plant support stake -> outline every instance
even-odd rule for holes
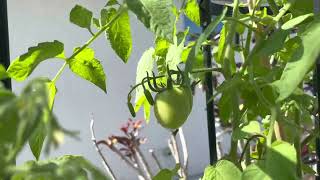
[[[320,56],[319,56],[316,63],[316,67],[314,79],[315,83],[314,81],[316,91],[315,94],[317,96],[318,102],[318,107],[319,107],[320,104]],[[316,139],[316,153],[318,158],[317,165],[317,174],[316,179],[319,180],[320,180],[319,171],[320,173],[320,164],[319,160],[320,154],[320,140],[318,136]],[[314,12],[315,14],[319,14],[320,12],[320,0],[314,0]],[[319,119],[320,112],[319,108],[318,109],[318,117],[315,122],[315,128],[320,128],[320,117]]]
[[[216,138],[215,120],[214,111],[214,101],[210,101],[210,100],[213,95],[213,81],[212,74],[213,73],[209,72],[205,74],[206,100],[207,106],[206,104],[207,116],[208,136],[209,142],[210,164],[212,165],[217,162]],[[204,31],[210,23],[211,22],[210,1],[211,0],[201,0],[199,5],[200,9],[200,17],[202,29]],[[212,49],[210,45],[206,45],[204,46],[203,47],[203,52],[205,67],[207,68],[211,68],[212,66]],[[210,35],[208,39],[212,39],[212,35]]]
[[[9,43],[9,37],[8,26],[7,7],[7,0],[0,0],[0,63],[7,69],[10,64]],[[10,79],[7,79],[3,81],[4,84],[7,89],[11,89],[11,83]]]

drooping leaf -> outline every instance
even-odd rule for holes
[[[175,16],[173,10],[173,1],[171,0],[126,0],[126,2],[130,10],[137,16],[139,20],[157,36],[164,38],[166,38],[168,41],[173,42],[174,31],[175,21]]]
[[[154,65],[153,55],[155,51],[153,48],[149,48],[148,50],[144,52],[138,63],[136,75],[136,84],[141,83],[143,78],[147,76],[147,72],[151,75]],[[145,113],[145,117],[147,121],[149,120],[150,116],[150,106],[144,94],[144,91],[142,87],[140,87],[136,89],[135,106],[135,110],[136,112],[139,111],[140,107],[143,105]],[[148,89],[148,87],[146,84],[146,88]]]
[[[121,58],[125,64],[128,60],[130,56],[132,48],[132,41],[130,25],[128,10],[121,13],[121,14],[113,23],[107,30],[107,36],[110,42],[112,47],[120,58]],[[108,22],[117,14],[117,10],[113,8],[108,9],[108,10],[104,9],[101,11],[101,15],[102,26],[103,26]],[[106,19],[102,19],[104,17],[106,17]]]
[[[97,168],[81,156],[75,156],[67,155],[52,160],[35,162],[36,161],[29,161],[22,165],[15,168],[12,177],[13,180],[26,180],[24,179],[40,180],[47,179],[45,180],[68,179],[80,179],[87,180],[91,179],[100,180],[105,180],[110,179],[105,176],[103,172],[102,172]]]
[[[213,166],[208,166],[205,170],[202,180],[226,180],[241,179],[241,172],[232,162],[225,160],[220,160]]]
[[[278,90],[279,96],[277,101],[281,101],[285,99],[292,94],[292,93],[302,81],[307,73],[311,70],[311,68],[314,64],[320,53],[320,41],[315,41],[320,35],[320,20],[316,17],[315,20],[309,24],[307,28],[299,36],[301,39],[301,45],[299,49],[294,53],[290,60],[286,65],[286,66],[279,81],[274,82],[273,84]]]
[[[78,54],[72,59],[68,62],[70,68],[72,72],[73,72],[77,75],[91,82],[97,86],[101,89],[106,92],[106,76],[104,72],[103,67],[100,62],[99,60],[95,59],[93,50],[89,48],[86,48]],[[76,48],[75,51],[78,51],[79,48]]]
[[[38,46],[32,47],[28,49],[28,52],[22,55],[13,61],[9,67],[7,71],[9,76],[14,79],[18,81],[22,81],[26,79],[33,71],[37,66],[38,64],[47,59],[58,57],[63,57],[64,55],[64,44],[58,41],[53,41],[55,42],[46,42],[38,44]]]
[[[39,159],[42,149],[45,138],[47,134],[47,131],[44,122],[39,122],[38,127],[36,127],[29,140],[29,145],[31,150],[33,154],[36,159],[36,160],[40,160]]]
[[[187,17],[193,22],[197,25],[200,26],[200,13],[199,6],[196,0],[188,0],[185,7],[184,12]]]
[[[90,29],[92,20],[93,14],[90,10],[86,9],[86,8],[79,5],[77,5],[71,10],[70,15],[70,22],[71,22],[76,25],[83,28]]]

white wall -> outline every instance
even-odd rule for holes
[[[136,18],[132,16],[132,22],[133,52],[128,64],[124,64],[115,54],[108,43],[102,38],[98,39],[92,46],[96,51],[96,57],[102,61],[107,77],[107,83],[108,95],[104,94],[100,89],[74,75],[68,69],[63,73],[62,78],[57,82],[58,91],[54,111],[58,118],[60,123],[66,128],[81,131],[81,141],[67,138],[65,142],[58,150],[55,150],[48,156],[53,157],[65,154],[76,154],[83,155],[98,166],[102,168],[101,162],[90,141],[89,122],[90,113],[94,113],[96,132],[98,137],[103,138],[111,134],[115,134],[119,133],[118,128],[127,120],[130,115],[126,107],[126,96],[128,91],[135,81],[135,74],[137,62],[144,51],[153,44],[153,35],[145,29],[142,24],[137,22]],[[104,0],[28,0],[8,0],[11,58],[13,59],[27,51],[28,47],[36,45],[38,42],[58,40],[64,42],[67,55],[71,54],[73,48],[82,44],[90,37],[89,33],[85,30],[77,27],[69,22],[68,13],[75,4],[81,4],[90,9],[98,15],[100,8],[105,4]],[[194,107],[187,123],[185,124],[184,129],[189,148],[190,164],[190,174],[200,174],[209,162],[209,158],[204,95],[199,89],[194,99]],[[153,147],[161,154],[166,148],[168,131],[160,128],[152,114],[151,122],[143,131],[143,135],[148,136],[148,144],[144,147]],[[109,151],[105,150],[106,155],[120,179],[135,179],[128,167]],[[58,70],[62,63],[58,60],[50,60],[41,64],[30,77],[45,76],[52,78]],[[18,159],[18,164],[34,158],[27,147]],[[13,82],[14,91],[19,92],[25,83]],[[163,156],[161,158],[164,163],[172,165],[173,161],[169,158]],[[142,118],[143,114],[138,114],[138,118]]]

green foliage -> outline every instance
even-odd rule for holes
[[[33,161],[29,161],[22,165],[12,169],[13,173],[11,180],[24,180],[26,179],[39,180],[47,179],[45,180],[69,179],[80,179],[87,180],[91,179],[100,180],[106,180],[108,179],[101,171],[96,168],[84,158],[80,156],[66,155],[55,159],[44,161],[39,161],[37,162]]]
[[[218,161],[214,166],[209,166],[205,169],[203,178],[201,179],[204,180],[226,180],[237,179],[241,179],[241,172],[232,162],[225,160],[220,160],[222,161]]]
[[[139,20],[149,29],[153,32],[155,33],[155,35],[160,37],[165,38],[171,42],[173,42],[174,32],[175,16],[173,12],[173,1],[171,0],[126,0],[126,2],[130,10],[135,13]]]
[[[314,41],[320,34],[320,20],[316,17],[305,29],[298,37],[300,40],[300,47],[296,49],[286,66],[283,72],[280,80],[273,83],[279,92],[279,96],[277,101],[281,101],[285,99],[294,91],[304,78],[305,75],[310,71],[319,55],[320,51],[320,41]]]
[[[148,50],[144,52],[138,63],[136,75],[136,84],[141,83],[143,78],[146,77],[146,76],[147,71],[151,75],[154,65],[153,55],[155,51],[153,48],[149,48]],[[146,98],[144,94],[144,91],[142,87],[140,87],[136,89],[135,106],[135,111],[138,112],[142,105],[144,108],[144,115],[146,120],[148,121],[150,118],[150,105]],[[146,88],[148,87],[147,85]]]
[[[128,60],[131,53],[132,47],[132,42],[130,26],[128,11],[126,11],[121,13],[120,17],[116,19],[114,23],[107,30],[107,36],[110,42],[112,47],[118,55],[122,60],[125,64]],[[101,12],[101,20],[102,26],[103,26],[112,19],[116,15],[117,11],[117,10],[113,8],[107,9],[109,10],[103,9]]]
[[[90,10],[86,9],[86,8],[79,5],[77,5],[71,10],[70,15],[70,22],[71,22],[76,25],[83,28],[90,29],[91,27],[91,25],[93,14]]]
[[[267,149],[267,154],[264,160],[260,160],[257,164],[253,164],[247,167],[244,171],[242,175],[242,179],[247,180],[273,179],[298,179],[296,176],[296,167],[297,163],[296,154],[295,148],[291,144],[284,142],[277,141],[272,144],[271,148]]]
[[[18,81],[22,81],[26,79],[33,71],[37,66],[37,65],[43,61],[48,59],[57,57],[58,58],[63,58],[64,56],[64,44],[58,41],[53,41],[55,42],[47,42],[41,43],[34,47],[29,48],[27,53],[24,54],[19,57],[12,62],[7,71],[8,75],[12,78]]]
[[[200,11],[199,6],[196,0],[188,0],[185,6],[186,6],[184,12],[187,17],[193,22],[197,25],[200,26]]]
[[[155,36],[155,47],[146,50],[139,61],[136,74],[136,84],[128,95],[128,105],[133,116],[143,107],[145,119],[149,122],[153,99],[151,89],[159,94],[166,91],[170,84],[170,73],[174,73],[173,78],[175,85],[180,85],[178,81],[180,72],[176,71],[178,64],[182,70],[183,84],[193,88],[197,80],[204,81],[204,73],[215,71],[214,76],[220,74],[214,94],[211,99],[218,107],[219,119],[221,124],[232,128],[231,150],[226,159],[206,168],[202,179],[258,179],[301,179],[302,172],[314,173],[309,166],[304,165],[300,157],[302,133],[307,133],[311,140],[302,143],[309,144],[319,134],[312,126],[313,119],[317,118],[314,114],[317,108],[316,98],[310,95],[310,84],[314,80],[311,72],[320,53],[320,43],[316,40],[320,34],[320,21],[318,16],[313,14],[313,1],[259,1],[249,14],[241,14],[238,9],[240,5],[235,0],[232,17],[226,17],[227,8],[200,34],[190,34],[189,28],[177,33],[177,26],[183,12],[195,24],[200,25],[199,5],[196,0],[186,0],[180,10],[175,5],[175,0],[125,0],[123,5],[116,0],[108,0],[102,9],[99,19],[93,17],[93,13],[84,7],[77,5],[70,11],[70,21],[78,26],[89,30],[92,36],[83,46],[76,48],[69,58],[64,57],[64,45],[58,41],[40,43],[35,47],[29,48],[28,52],[15,59],[7,70],[0,65],[0,79],[10,78],[20,81],[27,79],[40,62],[48,59],[55,58],[65,59],[65,63],[52,80],[45,78],[32,80],[18,96],[0,86],[0,176],[15,179],[107,179],[102,173],[80,156],[66,156],[48,161],[31,161],[16,168],[11,164],[28,141],[34,157],[39,160],[44,148],[47,153],[51,146],[60,144],[65,134],[75,136],[74,132],[67,131],[60,126],[52,112],[57,89],[56,84],[66,66],[77,75],[94,84],[106,92],[106,77],[102,66],[95,56],[94,50],[89,47],[100,35],[106,34],[112,48],[125,64],[128,60],[132,50],[132,38],[128,10],[134,13],[137,17]],[[203,46],[211,46],[215,49],[213,63],[215,68],[204,68]],[[163,169],[152,179],[171,179],[176,176],[180,165],[173,170]],[[224,23],[218,43],[211,38],[213,32],[222,21]],[[148,77],[149,83],[160,85],[161,90],[141,81],[146,78],[147,72],[151,75],[154,70],[157,79]],[[237,146],[239,141],[246,143],[247,151],[242,151],[242,159],[238,159],[238,151]],[[275,14],[271,16],[267,14],[267,8],[261,9],[257,6],[268,2]],[[131,103],[131,93],[135,91],[135,107]],[[95,33],[90,29],[93,24],[99,30]],[[234,41],[237,32],[239,36],[239,44]],[[169,107],[176,113],[180,113],[173,107]],[[186,43],[190,38],[195,41]],[[206,84],[202,82],[204,89],[206,89]],[[292,33],[293,29],[298,33]]]
[[[180,165],[178,164],[177,164],[174,169],[170,170],[171,169],[163,169],[158,172],[157,175],[152,178],[152,180],[171,180],[176,176],[179,169],[180,169]]]
[[[77,75],[91,82],[97,86],[101,89],[106,92],[106,76],[104,72],[103,67],[100,62],[99,60],[95,59],[93,50],[89,48],[86,48],[77,54],[74,58],[69,60],[68,63],[71,70]],[[79,48],[75,48],[75,52],[79,51]]]

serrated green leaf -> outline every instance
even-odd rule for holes
[[[38,44],[38,46],[29,48],[27,53],[24,54],[19,57],[12,62],[7,71],[8,75],[12,78],[18,81],[22,81],[26,79],[33,71],[37,66],[38,64],[47,59],[64,56],[64,44],[58,41],[53,41],[55,42],[46,42]]]
[[[151,74],[153,69],[154,65],[153,55],[155,51],[153,48],[149,48],[148,50],[144,52],[138,63],[136,75],[136,84],[141,83],[142,79],[148,75],[145,73],[149,72],[147,73]],[[150,116],[150,106],[145,97],[143,88],[141,87],[140,87],[136,89],[135,104],[135,111],[137,112],[143,104],[145,112],[145,117],[147,121],[149,120]],[[148,86],[145,87],[148,89]]]
[[[92,20],[93,14],[90,10],[86,9],[86,8],[79,5],[77,5],[71,10],[69,20],[74,24],[79,26],[80,27],[90,29]]]
[[[176,18],[173,12],[173,9],[174,5],[172,0],[126,0],[126,2],[129,8],[147,28],[151,30],[158,37],[162,37],[167,39],[168,41],[173,42],[174,33],[175,19]]]
[[[188,0],[185,7],[184,12],[187,17],[193,22],[197,25],[200,26],[200,13],[199,6],[196,0]]]
[[[73,72],[77,75],[89,81],[97,86],[105,92],[106,92],[106,76],[104,72],[103,66],[101,64],[99,60],[95,59],[93,50],[89,48],[86,48],[78,54],[72,59],[68,62],[70,70]],[[76,51],[80,48],[76,48],[75,51]]]
[[[112,47],[120,58],[121,58],[124,63],[128,63],[127,62],[130,56],[132,48],[132,41],[130,25],[129,16],[128,11],[124,11],[114,22],[107,30],[106,35],[107,33],[107,37],[110,41]],[[106,17],[105,21],[101,18],[102,24],[103,25],[104,25],[108,22],[117,14],[117,10],[113,8],[111,8],[107,10],[105,9],[100,12],[102,13],[101,17]]]
[[[283,30],[288,30],[295,27],[296,26],[300,24],[306,20],[307,19],[314,16],[314,14],[313,13],[309,13],[309,14],[302,15],[292,19],[283,24],[281,27]]]
[[[232,162],[225,160],[220,160],[213,166],[208,166],[205,170],[202,180],[232,180],[241,179],[241,172]]]
[[[305,31],[298,36],[301,38],[301,46],[293,55],[290,61],[286,65],[286,66],[279,81],[274,82],[273,85],[278,89],[279,95],[277,101],[281,101],[285,99],[292,94],[297,87],[303,80],[306,74],[310,71],[312,67],[315,63],[320,53],[320,41],[315,41],[320,35],[320,19],[315,18],[315,20],[309,24]]]

